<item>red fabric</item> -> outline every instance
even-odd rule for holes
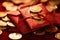
[[[2,35],[0,36],[0,40],[9,40],[8,34],[9,35],[8,31],[3,31]]]

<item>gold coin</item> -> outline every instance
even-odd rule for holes
[[[57,4],[53,1],[49,1],[48,4],[51,5],[55,5]]]
[[[60,33],[56,33],[55,36],[55,38],[60,39]]]
[[[0,27],[1,30],[3,30],[7,29],[7,27]]]
[[[14,4],[10,2],[3,2],[2,5],[3,7],[7,7],[15,5]]]
[[[48,32],[51,32],[53,30],[51,29],[53,28],[49,27],[45,29],[47,33]],[[55,25],[54,30],[53,32],[57,32],[58,29]]]
[[[30,9],[31,12],[39,12],[43,9],[38,5],[34,5],[36,6],[31,6]]]
[[[0,30],[0,36],[2,34],[2,30]]]
[[[35,21],[39,23],[40,24],[42,24],[46,21],[44,20],[40,17],[36,16],[38,15],[36,14],[31,13],[31,15]]]
[[[14,9],[11,11],[17,11],[18,7],[19,6],[15,6],[11,9]]]
[[[7,9],[5,10],[12,11],[17,11],[18,7],[19,6],[10,6],[5,8]]]
[[[34,18],[32,19],[38,19],[36,20],[42,19],[38,17],[37,14],[30,13],[32,14],[30,15]]]
[[[58,30],[58,28],[56,26],[54,32],[57,32]]]
[[[27,3],[32,2],[32,0],[23,0],[23,3]]]
[[[13,3],[18,4],[22,3],[24,1],[22,0],[11,0]]]
[[[50,12],[51,12],[57,9],[58,8],[57,5],[48,4],[46,7],[46,9]]]
[[[42,19],[39,20],[35,20],[37,23],[42,24],[46,21]]]
[[[7,16],[1,19],[4,21],[10,21],[10,20]]]
[[[7,23],[1,20],[0,21],[0,26],[7,26]]]
[[[0,12],[0,17],[3,17],[7,15],[8,14],[4,12]]]
[[[11,6],[7,7],[6,6],[6,10],[11,11],[13,7]]]
[[[15,27],[15,25],[11,22],[7,22],[7,25],[10,26]]]
[[[60,4],[60,0],[52,0],[48,2],[48,4],[53,5],[59,5]]]
[[[18,33],[11,33],[10,35],[9,33],[9,38],[14,40],[15,38],[15,40],[20,39],[22,38],[22,34]]]
[[[47,2],[49,0],[40,0],[40,2]]]

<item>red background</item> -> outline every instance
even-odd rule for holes
[[[32,34],[34,33],[30,33],[23,35],[23,38],[19,40],[59,40],[54,37],[55,33],[51,34],[47,34],[42,36],[37,36]],[[8,30],[3,31],[3,33],[4,34],[0,35],[0,40],[10,40],[8,36],[10,32],[16,31],[17,33],[18,31],[19,30],[15,28],[11,28]],[[2,6],[2,4],[1,6],[2,1],[4,1],[4,0],[0,0],[0,11],[5,11]],[[60,32],[60,29],[57,31]],[[60,17],[60,15],[58,16],[59,17]],[[58,18],[58,19],[59,19],[60,18]],[[60,28],[60,27],[59,26],[59,28]]]

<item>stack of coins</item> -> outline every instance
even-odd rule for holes
[[[46,21],[41,18],[43,17],[38,17],[38,15],[39,13],[43,15],[45,14],[41,13],[42,9],[39,5],[34,5],[36,6],[31,6],[30,8],[31,14],[34,20],[38,22],[40,24],[42,24]]]
[[[7,13],[5,12],[0,12],[0,32],[3,33],[1,32],[9,27],[15,27],[15,26],[10,20],[7,16]]]

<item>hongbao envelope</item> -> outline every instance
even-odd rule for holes
[[[42,12],[44,12],[48,15],[46,15],[47,20],[45,20],[45,22],[43,24],[40,24],[38,23],[34,19],[28,17],[31,17],[30,10],[29,9],[30,7],[22,8],[22,9],[20,9],[21,14],[23,16],[23,18],[21,18],[19,17],[19,22],[18,22],[21,31],[23,34],[28,33],[36,30],[48,25],[50,25],[50,23],[49,22],[51,22],[54,23],[54,20],[53,20],[53,15],[52,15],[45,9],[45,6],[43,4],[37,4],[41,6],[43,11]],[[25,22],[23,22],[23,19],[25,19]],[[47,20],[49,20],[47,21]],[[25,18],[26,18],[26,19]],[[22,21],[21,20],[22,20]]]

